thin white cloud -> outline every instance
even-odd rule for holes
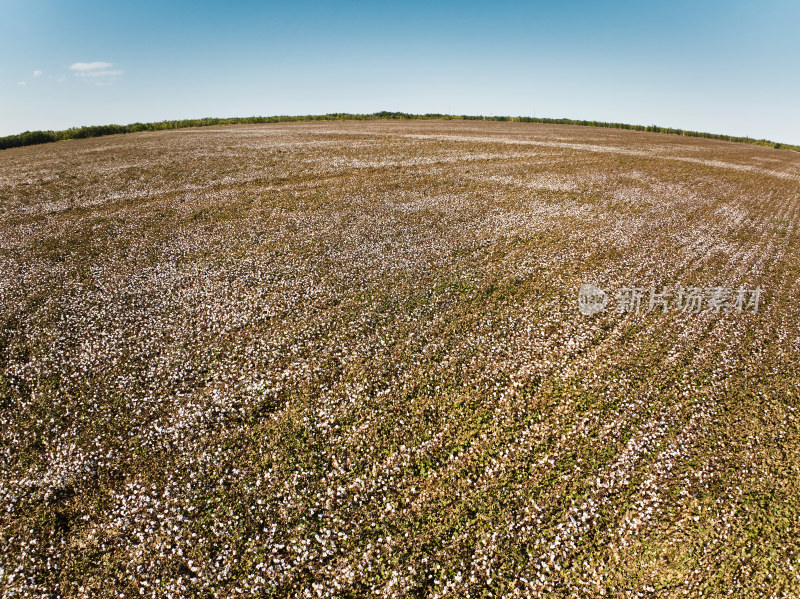
[[[22,86],[26,86],[27,84],[27,82],[25,81],[19,81],[17,84],[17,85]]]
[[[83,72],[95,71],[107,69],[113,65],[112,63],[104,62],[77,62],[72,64],[69,68],[74,71]]]
[[[95,62],[77,62],[72,64],[69,68],[73,72],[76,77],[94,81],[96,85],[109,85],[124,73],[119,69],[112,69],[114,63],[97,61]]]
[[[33,77],[38,77],[42,75],[44,71],[40,70],[34,70],[33,73]]]

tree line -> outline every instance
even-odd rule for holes
[[[397,112],[382,111],[371,114],[334,113],[322,115],[216,118],[189,119],[119,125],[114,124],[106,125],[77,127],[59,131],[28,131],[15,135],[0,137],[0,150],[11,148],[66,140],[87,138],[118,134],[220,125],[276,123],[283,122],[349,120],[383,120],[387,119],[406,120],[426,119],[463,120],[480,120],[573,125],[631,130],[695,137],[758,145],[778,149],[800,151],[800,146],[779,143],[764,139],[757,139],[662,127],[654,125],[649,126],[597,121],[579,120],[564,118],[549,118],[498,116],[450,115],[430,113],[420,115]]]

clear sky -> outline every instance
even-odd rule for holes
[[[416,1],[383,3],[352,0],[337,2],[176,1],[0,0],[0,136],[34,129],[62,129],[72,126],[203,117],[390,111],[559,117],[658,125],[800,143],[800,3],[796,0],[682,0],[660,1],[639,0],[518,2]]]

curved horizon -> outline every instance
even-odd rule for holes
[[[265,124],[283,122],[345,120],[379,120],[384,119],[419,120],[482,120],[610,128],[633,131],[685,136],[737,143],[741,143],[794,151],[800,151],[800,146],[761,138],[741,137],[726,134],[640,124],[594,121],[582,119],[518,116],[457,115],[434,113],[417,114],[401,112],[380,111],[372,114],[344,113],[329,113],[317,115],[282,115],[239,117],[204,117],[200,119],[180,119],[156,121],[147,123],[138,122],[121,125],[115,123],[74,127],[57,131],[47,130],[26,131],[12,135],[0,137],[0,150],[52,142],[149,131],[178,129],[196,127],[250,124]]]

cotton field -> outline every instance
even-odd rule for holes
[[[800,154],[740,144],[647,133],[555,125],[472,121],[343,121],[216,127],[119,135],[0,151],[0,597],[350,597],[482,598],[487,597],[800,597]],[[662,309],[579,311],[578,291],[586,283],[612,294],[621,289],[759,289],[759,304],[730,309]]]

